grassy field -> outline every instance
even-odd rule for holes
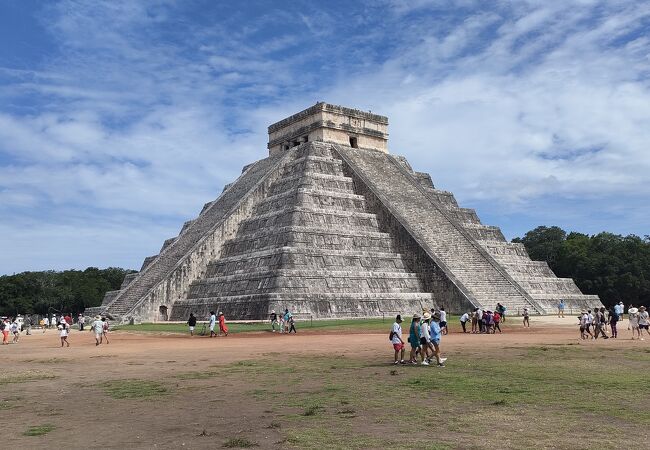
[[[319,330],[335,332],[384,332],[388,333],[395,318],[391,316],[384,319],[352,319],[318,320],[313,321],[307,320],[296,322],[296,327],[298,331],[303,330]],[[137,325],[122,325],[114,327],[115,330],[139,332],[181,333],[188,334],[188,325],[179,323],[145,323]],[[230,333],[236,333],[270,331],[271,327],[269,322],[261,323],[256,322],[254,323],[227,323],[228,328]],[[195,333],[201,332],[204,321],[196,325]],[[410,318],[404,318],[403,327],[407,327],[410,322]],[[458,318],[452,316],[448,321],[456,323]],[[210,330],[206,327],[208,334]]]
[[[208,372],[189,372],[177,375],[184,387],[193,389],[210,386],[218,379],[221,386],[250,401],[268,414],[268,423],[259,425],[281,430],[285,446],[309,449],[336,448],[423,448],[432,449],[465,448],[621,448],[629,436],[650,426],[650,413],[647,407],[647,369],[650,365],[650,350],[617,350],[566,345],[544,347],[513,347],[500,350],[498,358],[476,355],[455,356],[445,368],[414,366],[393,366],[344,357],[318,356],[281,361],[274,357],[218,366]],[[232,436],[229,447],[239,439],[250,444],[255,444],[255,436]],[[241,388],[240,379],[246,379],[248,388]]]

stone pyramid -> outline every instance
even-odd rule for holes
[[[482,225],[474,210],[460,208],[452,194],[435,188],[429,175],[413,171],[404,158],[387,154],[387,117],[324,103],[320,103],[269,127],[269,157],[245,167],[240,177],[226,188],[218,199],[205,205],[197,219],[185,223],[178,237],[166,240],[159,254],[145,259],[140,272],[127,276],[120,290],[107,293],[102,306],[87,313],[101,312],[121,321],[185,320],[191,311],[201,318],[211,310],[221,310],[231,319],[266,319],[270,311],[288,308],[299,317],[380,317],[403,313],[407,315],[434,306],[445,306],[448,312],[461,312],[477,306],[492,308],[500,301],[514,315],[526,307],[534,314],[552,313],[561,298],[572,309],[602,305],[597,296],[583,295],[571,279],[556,278],[545,262],[531,261],[522,245],[507,242],[498,228]]]

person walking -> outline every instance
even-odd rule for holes
[[[225,336],[228,336],[228,327],[226,326],[225,319],[223,312],[219,312],[219,316],[218,320],[219,324],[219,335],[220,337],[223,333]]]
[[[501,317],[500,313],[497,311],[495,311],[493,315],[494,331],[495,333],[497,329],[500,332],[498,333],[502,333],[502,331],[500,327]]]
[[[290,332],[290,319],[292,319],[292,315],[287,308],[286,308],[283,316],[284,324],[284,328],[285,332]]]
[[[564,318],[564,314],[565,304],[563,299],[561,299],[558,304],[557,306],[558,308],[558,318]]]
[[[444,307],[441,307],[439,312],[440,316],[440,324],[441,330],[444,335],[448,335],[447,322],[447,314]],[[436,312],[432,311],[432,314]]]
[[[27,315],[25,321],[26,336],[27,335],[31,335],[32,320],[31,315]]]
[[[217,335],[215,331],[215,330],[217,319],[216,315],[214,311],[210,311],[209,325],[210,333],[210,338],[211,338]]]
[[[70,345],[68,341],[69,327],[69,326],[66,321],[62,321],[58,326],[59,333],[61,342],[61,347],[65,346],[63,345],[65,344],[68,348]]]
[[[628,329],[631,329],[632,333],[632,340],[634,340],[636,334],[639,339],[641,338],[640,330],[638,324],[638,316],[639,310],[631,304],[628,310]]]
[[[420,341],[419,337],[420,315],[416,313],[412,316],[412,321],[409,328],[409,336],[408,341],[411,347],[410,356],[410,363],[417,364],[417,356],[420,351]]]
[[[84,315],[80,313],[78,316],[78,323],[79,331],[83,331],[84,330],[85,322],[85,317]]]
[[[100,316],[95,316],[94,320],[91,325],[91,330],[94,334],[96,342],[96,346],[100,345],[102,343],[103,331],[103,323],[101,320]]]
[[[472,313],[471,320],[472,330],[471,328],[471,333],[477,333],[478,329],[478,308],[475,308],[473,312]]]
[[[102,333],[103,340],[108,344],[109,344],[108,336],[109,328],[109,323],[106,317],[102,317],[101,320],[103,324]]]
[[[529,311],[527,307],[524,307],[523,312],[523,326],[526,327],[530,327],[529,315]]]
[[[468,312],[465,312],[460,318],[461,328],[462,326],[463,333],[467,333],[466,326],[467,322],[470,320],[470,316]]]
[[[279,325],[278,320],[278,316],[274,309],[273,311],[272,309],[270,316],[270,320],[272,329],[272,332],[276,332],[275,327]]]
[[[440,322],[440,316],[438,312],[435,312],[432,317],[430,327],[430,333],[431,343],[433,346],[433,352],[437,362],[437,367],[445,367],[444,363],[448,358],[442,358],[440,349],[441,339],[442,334],[439,322]]]
[[[617,323],[619,320],[619,316],[617,312],[616,306],[618,306],[619,305],[615,305],[614,307],[609,310],[609,314],[608,321],[611,331],[611,337],[613,338],[617,338]]]
[[[196,318],[193,313],[190,313],[190,315],[187,323],[189,328],[190,336],[192,336],[194,335],[194,331],[196,324],[197,321]]]
[[[20,327],[18,324],[16,319],[14,319],[14,320],[11,324],[10,328],[13,336],[12,343],[16,344],[19,340],[20,336]]]
[[[289,325],[289,329],[288,333],[290,333],[293,331],[295,335],[297,333],[295,325],[295,321],[293,315],[290,315],[288,321]]]
[[[607,323],[605,315],[605,308],[603,307],[595,310],[594,320],[596,325],[594,335],[594,339],[597,339],[599,335],[602,335],[603,339],[609,339],[605,330],[605,324]]]
[[[502,322],[505,322],[505,319],[506,307],[501,304],[502,303],[497,303],[497,305],[495,309],[495,311],[499,313]]]
[[[421,349],[420,353],[421,359],[421,364],[427,366],[429,365],[430,341],[429,321],[431,317],[429,313],[425,313],[420,321],[419,332],[420,345]]]
[[[47,316],[45,316],[42,320],[43,335],[45,333],[47,328],[49,328],[49,320]]]
[[[643,335],[644,329],[646,333],[650,336],[650,316],[645,306],[640,306],[638,316],[638,324],[639,334],[640,340],[644,340]]]
[[[402,339],[402,329],[401,327],[402,319],[400,314],[398,314],[393,325],[392,326],[389,338],[393,346],[394,352],[394,364],[406,364],[404,359],[405,349],[405,345]]]

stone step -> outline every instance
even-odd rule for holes
[[[407,272],[400,254],[385,252],[356,252],[348,250],[330,250],[317,248],[295,247],[281,247],[267,250],[258,251],[236,256],[219,259],[210,263],[205,276],[208,278],[249,272],[255,270],[292,269],[298,269],[308,267],[314,269],[345,270],[387,270],[397,272]]]
[[[376,215],[364,212],[357,212],[339,211],[326,209],[292,206],[268,213],[256,216],[243,220],[240,226],[240,232],[246,233],[256,231],[263,228],[279,227],[295,225],[302,226],[331,227],[334,229],[358,229],[362,231],[378,231],[378,224]]]
[[[314,172],[333,175],[342,176],[344,175],[341,161],[336,159],[314,156],[306,156],[304,157],[295,159],[292,163],[286,165],[283,170],[283,175],[284,177],[306,172]]]
[[[254,216],[263,214],[280,209],[293,206],[298,206],[310,208],[319,208],[333,210],[353,211],[366,212],[365,203],[365,198],[361,195],[339,192],[327,192],[301,188],[295,188],[269,197],[260,202],[255,209]]]
[[[459,206],[452,192],[427,187],[426,189],[429,194],[437,201],[442,205],[447,208],[455,208],[459,207]]]
[[[507,242],[501,230],[497,227],[474,223],[464,223],[462,224],[465,229],[474,239],[479,240],[483,240],[496,241]]]
[[[456,207],[452,207],[450,208],[446,208],[448,214],[454,219],[463,224],[481,224],[480,220],[477,215],[475,209]]]
[[[363,271],[359,270],[351,271],[294,269],[280,269],[268,271],[253,271],[248,273],[203,279],[192,284],[190,291],[189,298],[196,298],[209,296],[239,295],[256,293],[279,292],[383,292],[387,293],[400,292],[422,292],[423,288],[416,274],[381,271]]]
[[[305,172],[278,179],[271,187],[270,192],[271,195],[278,194],[297,187],[306,187],[327,192],[343,192],[354,193],[353,184],[353,180],[349,177],[325,174],[314,172]]]
[[[263,250],[275,247],[311,247],[323,249],[337,249],[342,248],[354,251],[378,251],[391,252],[395,249],[389,234],[373,231],[366,231],[355,229],[338,229],[334,230],[330,227],[298,226],[284,226],[284,227],[260,229],[252,233],[240,234],[225,243],[222,252],[223,257],[239,255],[249,252]]]

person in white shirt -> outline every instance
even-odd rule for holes
[[[632,332],[632,341],[635,337],[635,333],[641,340],[641,334],[640,332],[638,319],[639,317],[639,310],[631,304],[628,310],[628,320],[629,324],[628,328],[631,328]]]
[[[211,338],[217,335],[215,331],[216,322],[217,320],[216,315],[214,311],[210,311],[209,327],[210,331],[210,336]]]
[[[422,318],[419,329],[419,333],[421,349],[421,364],[426,366],[429,365],[429,355],[433,352],[431,342],[430,335],[429,324],[431,317],[430,313],[425,313]]]
[[[439,323],[442,333],[442,334],[447,335],[448,333],[447,323],[446,316],[446,312],[444,308],[445,307],[441,307],[439,311],[440,319],[440,323]],[[433,315],[435,312],[435,310],[432,310],[431,314]]]
[[[64,320],[62,323],[58,325],[59,333],[60,331],[61,347],[63,347],[65,343],[66,344],[68,348],[70,345],[68,341],[68,337],[69,325]]]
[[[95,316],[95,318],[92,324],[91,325],[91,329],[94,333],[96,341],[96,346],[100,345],[102,343],[103,327],[104,324],[101,320],[100,316]]]
[[[639,306],[638,321],[639,334],[640,340],[644,340],[643,335],[643,329],[650,337],[650,314],[646,310],[646,306]]]
[[[43,322],[43,333],[45,333],[46,329],[49,328],[49,321],[48,317],[44,317]]]
[[[470,319],[469,313],[465,312],[460,318],[460,322],[464,333],[467,333],[466,326],[466,324]]]
[[[587,312],[583,311],[581,316],[580,319],[580,325],[581,339],[587,339],[587,335],[588,335],[592,338],[594,337],[593,336],[590,329],[589,320],[589,316]]]
[[[15,320],[11,325],[11,331],[13,335],[13,340],[11,341],[15,344],[18,343],[20,335],[20,328],[17,322]]]
[[[401,326],[402,320],[401,315],[398,314],[394,323],[391,330],[390,336],[390,340],[393,346],[394,350],[394,364],[406,364],[405,359],[404,361],[405,346],[404,342],[402,338],[402,330]]]

